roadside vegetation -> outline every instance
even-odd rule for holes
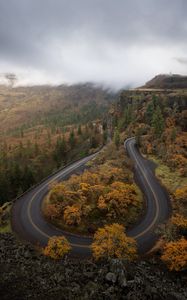
[[[58,260],[63,259],[66,254],[71,250],[71,247],[67,239],[63,236],[54,236],[50,238],[47,245],[44,249],[43,254],[46,256],[48,256],[53,259]]]
[[[95,232],[91,246],[91,248],[94,260],[99,261],[97,260],[104,261],[109,261],[114,258],[123,259],[123,261],[127,262],[135,260],[137,257],[137,250],[136,241],[132,238],[126,236],[124,226],[119,224],[115,223],[110,225],[106,225],[102,228],[100,228]],[[67,239],[63,236],[54,236],[49,238],[47,246],[44,248],[43,253],[46,256],[48,256],[53,259],[57,260],[64,259],[65,255],[69,253],[71,249],[71,246]]]
[[[47,219],[59,227],[72,232],[88,234],[93,234],[98,228],[102,227],[106,224],[117,222],[126,226],[130,226],[136,222],[142,210],[143,201],[141,192],[133,182],[132,175],[131,165],[128,159],[125,155],[123,146],[117,149],[113,142],[102,151],[94,161],[90,163],[87,169],[80,175],[73,175],[68,180],[53,185],[46,199],[44,206],[44,213]]]
[[[94,259],[97,260],[109,260],[115,258],[122,259],[127,262],[135,260],[137,258],[137,254],[136,241],[132,238],[126,236],[124,226],[123,226],[116,223],[110,225],[106,225],[102,228],[99,228],[94,235],[94,239],[92,244],[91,247],[93,254]]]
[[[168,191],[171,199],[173,214],[171,218],[167,223],[160,226],[159,233],[162,241],[160,249],[162,253],[161,258],[170,270],[181,271],[187,269],[187,250],[186,246],[187,230],[187,136],[186,132],[187,128],[187,90],[166,90],[154,91],[138,90],[136,91],[123,91],[117,104],[112,105],[110,112],[111,120],[114,132],[118,131],[123,140],[129,136],[135,136],[137,143],[140,148],[142,153],[148,158],[153,160],[156,164],[156,175]]]
[[[5,203],[1,206],[0,207],[0,233],[6,233],[11,232],[11,223],[10,225],[11,221],[10,219],[11,209],[12,203],[8,202],[6,203]]]

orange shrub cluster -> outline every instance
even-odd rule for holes
[[[146,151],[148,154],[152,154],[153,150],[152,144],[151,143],[147,143],[147,147]]]
[[[70,206],[66,206],[64,210],[64,220],[67,225],[79,225],[81,221],[81,211],[79,206],[77,205],[74,205]]]
[[[181,239],[174,242],[170,242],[166,244],[163,251],[163,255],[161,257],[162,261],[168,266],[169,270],[173,271],[179,271],[187,269],[187,241],[185,238],[181,238]]]
[[[112,183],[107,192],[99,197],[98,202],[98,208],[101,210],[105,211],[108,218],[115,218],[121,214],[125,217],[127,215],[129,211],[129,207],[135,207],[139,206],[139,200],[137,197],[136,191],[135,190],[134,185],[121,182],[115,182],[113,183]]]
[[[71,247],[69,243],[65,237],[63,236],[54,236],[50,238],[47,245],[44,249],[44,255],[45,255],[57,260],[63,258],[71,249]]]
[[[77,226],[89,221],[93,225],[97,223],[96,227],[101,226],[103,218],[111,222],[122,217],[127,222],[132,220],[137,210],[138,212],[141,205],[141,200],[136,191],[136,187],[132,184],[122,182],[125,177],[123,170],[120,168],[114,167],[110,167],[110,172],[107,164],[103,164],[93,172],[86,170],[80,176],[74,175],[64,183],[59,183],[52,186],[48,198],[50,202],[46,205],[45,214],[50,221],[56,221],[60,224],[65,224],[68,226]],[[101,221],[97,222],[99,218]]]
[[[187,173],[187,159],[181,154],[176,154],[172,156],[171,159],[171,166],[175,168],[178,167],[181,174],[182,175],[186,175]]]
[[[60,210],[58,205],[50,204],[48,204],[45,210],[45,215],[51,220],[55,219],[56,218],[60,215]]]
[[[187,184],[185,187],[177,189],[176,190],[174,194],[175,199],[179,201],[182,201],[187,202]]]
[[[101,259],[106,259],[117,258],[124,259],[128,261],[130,261],[134,260],[137,256],[136,242],[135,240],[131,238],[126,236],[124,226],[115,223],[111,225],[105,225],[104,228],[99,228],[95,234],[94,235],[94,239],[92,244],[91,247],[93,254],[93,255],[96,260]]]
[[[165,125],[169,128],[176,126],[175,125],[175,119],[172,117],[167,117],[165,121]]]
[[[187,229],[187,218],[186,218],[183,216],[179,214],[177,214],[173,216],[172,219],[172,224],[176,225],[178,227],[183,229]]]

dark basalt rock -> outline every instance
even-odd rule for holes
[[[186,282],[186,278],[184,274],[177,274],[170,273],[160,265],[156,259],[147,261],[142,261],[128,265],[122,260],[114,259],[109,262],[96,264],[89,260],[81,260],[67,258],[60,262],[53,261],[36,252],[32,246],[18,243],[13,234],[2,234],[0,237],[0,299],[5,300],[46,299],[44,300],[55,299],[59,300],[68,299],[84,300],[91,299],[97,300],[104,299],[123,299],[136,300],[153,299],[182,300],[187,299]]]

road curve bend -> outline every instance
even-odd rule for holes
[[[12,229],[21,239],[41,246],[45,246],[51,236],[60,235],[64,235],[70,241],[72,248],[72,255],[87,256],[91,255],[90,245],[92,241],[92,237],[86,237],[69,233],[55,227],[44,219],[41,208],[43,200],[49,190],[49,184],[54,181],[61,181],[66,179],[75,172],[82,170],[86,167],[86,163],[94,158],[99,153],[96,153],[71,164],[48,178],[40,184],[24,194],[13,204],[12,211]],[[156,234],[154,232],[157,226],[168,218],[170,211],[169,199],[167,194],[154,175],[148,161],[141,156],[136,146],[135,140],[134,138],[130,138],[125,141],[124,145],[128,154],[133,161],[134,162],[135,174],[137,181],[144,194],[146,202],[146,210],[141,222],[140,222],[133,228],[126,233],[130,236],[133,237],[137,240],[138,248],[140,253],[145,253],[152,248],[157,238]]]
[[[155,176],[151,162],[144,158],[140,153],[136,145],[136,141],[134,137],[128,139],[124,142],[124,146],[129,156],[134,163],[134,173],[136,181],[142,191],[143,192],[146,206],[144,215],[139,223],[130,230],[128,231],[128,235],[136,239],[138,246],[139,252],[143,254],[149,251],[154,245],[158,237],[155,232],[155,230],[159,224],[164,223],[169,217],[171,213],[171,206],[168,194],[165,188],[163,187]]]

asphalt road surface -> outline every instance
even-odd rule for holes
[[[51,236],[65,235],[72,247],[72,254],[80,256],[88,256],[91,254],[90,245],[92,241],[92,237],[86,237],[69,233],[57,228],[46,222],[41,212],[42,202],[49,189],[49,183],[56,181],[61,181],[66,179],[72,174],[82,170],[86,167],[86,163],[95,157],[98,154],[93,154],[74,163],[61,170],[57,173],[49,177],[38,186],[26,193],[15,202],[12,209],[12,226],[13,230],[21,239],[32,243],[36,245],[45,246]],[[156,178],[152,169],[150,162],[143,158],[136,147],[134,138],[130,138],[125,141],[124,146],[130,157],[134,163],[134,170],[136,180],[142,190],[143,191],[146,203],[145,212],[140,222],[127,232],[128,235],[135,238],[137,242],[139,252],[144,254],[152,248],[157,238],[155,230],[159,224],[164,222],[168,217],[170,213],[170,205],[168,195]]]

